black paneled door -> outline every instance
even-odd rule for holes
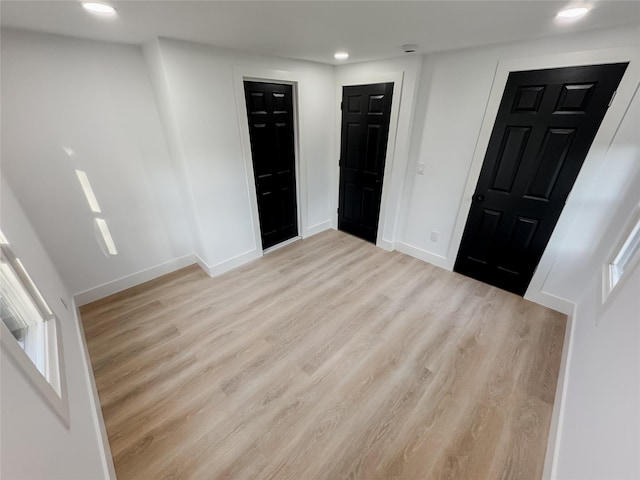
[[[393,83],[343,87],[340,173],[338,219],[338,229],[375,243],[377,234],[390,116],[393,87]]]
[[[608,64],[510,73],[501,101],[468,217],[454,270],[461,273],[520,295],[524,295],[612,98],[628,64]]]
[[[244,81],[254,173],[263,250],[298,235],[296,195],[292,85]]]

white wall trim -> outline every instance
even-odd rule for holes
[[[109,442],[100,402],[87,345],[78,305],[73,297],[72,304],[69,312],[74,318],[82,360],[82,368],[84,369],[87,379],[88,397],[91,404],[93,421],[98,443],[101,450],[101,461],[104,473],[106,479],[112,480],[116,480],[116,474]]]
[[[573,311],[574,307],[574,303],[568,300],[546,292],[541,290],[537,291],[528,291],[524,298],[528,300],[543,306],[567,315],[570,315]]]
[[[336,156],[333,179],[333,191],[331,207],[333,221],[332,225],[337,229],[338,221],[337,209],[339,198],[339,187],[340,171],[338,163],[341,147],[341,123],[342,117],[340,107],[342,99],[342,87],[348,86],[383,83],[394,83],[388,137],[383,178],[382,196],[381,200],[376,245],[387,250],[393,250],[394,242],[383,239],[386,224],[389,223],[396,227],[396,218],[390,218],[386,213],[388,201],[391,196],[398,198],[398,202],[401,202],[402,188],[398,191],[392,191],[392,172],[396,160],[395,156],[397,133],[403,86],[404,71],[381,73],[354,73],[346,75],[343,79],[339,79],[336,84],[336,109],[338,113],[336,121]]]
[[[447,261],[447,258],[430,252],[406,243],[397,241],[395,245],[396,250],[431,264],[450,271],[452,270]]]
[[[243,155],[251,215],[255,249],[261,249],[261,237],[257,198],[251,151],[250,135],[248,123],[248,114],[245,101],[244,81],[271,82],[292,85],[293,101],[295,169],[298,225],[298,234],[303,235],[307,228],[308,220],[307,209],[308,199],[306,159],[302,158],[303,147],[300,132],[303,131],[299,111],[299,93],[304,84],[299,75],[294,72],[242,65],[232,65],[233,72],[241,147]]]
[[[332,228],[331,221],[327,220],[328,221],[321,222],[315,225],[308,227],[301,237],[308,238],[324,231]]]
[[[213,265],[208,265],[199,258],[197,262],[210,277],[213,277],[221,275],[231,270],[263,256],[263,250],[253,249],[238,255],[232,258]]]
[[[302,237],[298,235],[268,248],[264,250],[263,251],[264,256],[265,255],[285,247],[302,239]]]
[[[562,427],[564,420],[571,362],[574,338],[574,327],[577,315],[577,305],[574,304],[572,309],[567,318],[562,354],[551,419],[543,472],[542,479],[547,480],[557,479],[558,460],[561,441]]]
[[[384,239],[385,238],[382,238],[377,241],[376,246],[390,252],[394,250],[396,246],[395,243]]]
[[[543,294],[544,283],[556,260],[556,253],[560,248],[573,222],[579,212],[578,204],[571,199],[585,194],[585,188],[579,180],[583,177],[593,178],[606,153],[624,116],[640,78],[640,73],[637,60],[638,55],[632,47],[620,47],[608,49],[573,52],[531,57],[503,59],[498,61],[495,75],[469,171],[463,196],[459,208],[453,233],[447,253],[447,267],[452,270],[460,246],[473,195],[480,173],[509,72],[622,62],[631,62],[619,86],[615,100],[607,112],[593,142],[571,193],[530,284],[525,297],[537,302],[548,298],[549,294]],[[566,302],[561,308],[567,308]]]
[[[58,356],[57,360],[60,379],[60,396],[54,388],[38,369],[15,339],[4,322],[0,322],[0,344],[4,353],[21,372],[26,382],[32,387],[35,392],[50,408],[68,431],[70,427],[70,416],[68,392],[67,388],[64,355],[64,347],[62,340],[61,326],[58,318],[54,316],[48,321],[55,322],[57,341]]]
[[[75,303],[79,307],[137,285],[187,266],[197,262],[194,254],[189,254],[153,267],[120,278],[93,288],[78,293],[73,296]]]
[[[599,269],[598,281],[601,294],[601,300],[598,305],[598,309],[596,317],[596,325],[599,323],[602,316],[614,302],[615,299],[635,269],[640,263],[640,254],[638,251],[627,265],[623,274],[612,287],[608,286],[611,280],[610,267],[626,241],[630,238],[632,232],[635,226],[640,220],[640,203],[637,203],[631,210],[626,219],[623,228],[616,237],[612,248],[610,248]]]
[[[210,268],[206,262],[199,256],[196,253],[194,256],[195,258],[195,262],[207,275],[211,276],[210,272]]]

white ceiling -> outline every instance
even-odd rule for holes
[[[119,10],[116,18],[98,17],[85,12],[78,1],[51,1],[1,0],[1,25],[99,40],[139,44],[161,36],[199,42],[247,51],[335,64],[333,53],[341,48],[351,53],[348,63],[402,55],[401,46],[407,43],[419,44],[418,52],[423,53],[520,40],[640,22],[640,1],[601,0],[589,2],[593,7],[587,16],[577,21],[560,23],[554,18],[558,10],[570,5],[573,0],[473,1],[444,0],[440,1],[257,1],[182,1],[160,0],[155,1],[117,0],[109,2]]]

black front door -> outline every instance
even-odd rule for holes
[[[298,235],[297,220],[294,144],[292,85],[286,85],[245,81],[245,94],[248,116],[252,156],[263,250]]]
[[[342,120],[338,220],[339,229],[375,243],[377,234],[390,116],[393,87],[393,83],[343,87]]]
[[[490,139],[464,232],[454,270],[520,295],[524,295],[615,91],[628,64],[612,64],[518,72],[509,75]]]

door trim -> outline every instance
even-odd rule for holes
[[[269,247],[263,250],[263,254],[265,255],[272,252],[280,249],[288,245],[296,242],[302,239],[301,235],[297,235],[271,247]]]
[[[398,125],[404,75],[403,71],[396,72],[357,74],[349,74],[336,82],[336,126],[335,139],[336,137],[334,171],[332,185],[333,192],[331,205],[332,219],[332,228],[337,229],[338,221],[337,211],[339,199],[339,192],[340,170],[338,162],[340,158],[341,138],[341,113],[342,89],[346,86],[386,83],[393,83],[393,93],[389,124],[389,129],[385,161],[376,246],[391,252],[394,248],[394,242],[384,238],[384,233],[389,222],[395,231],[396,216],[393,211],[387,214],[387,205],[391,196],[397,196],[399,202],[402,192],[402,188],[394,189],[393,184],[392,172],[395,161],[397,130]]]
[[[499,60],[475,148],[464,191],[448,251],[446,268],[452,270],[460,248],[464,228],[471,208],[472,198],[480,173],[509,72],[624,62],[630,62],[627,70],[618,88],[615,101],[607,111],[589,151],[544,253],[533,276],[524,298],[567,314],[573,312],[573,303],[548,293],[544,292],[544,284],[557,258],[560,249],[573,221],[581,209],[582,200],[586,197],[590,182],[581,179],[593,178],[606,153],[627,110],[634,93],[640,82],[640,68],[637,55],[633,48],[627,47],[584,51],[532,57],[515,58]]]
[[[248,191],[254,241],[254,254],[256,258],[263,255],[257,197],[251,151],[250,135],[248,123],[248,115],[245,98],[244,81],[287,84],[292,86],[293,102],[293,119],[295,171],[298,231],[298,236],[305,238],[307,234],[307,205],[306,162],[302,161],[300,139],[301,124],[299,112],[299,91],[303,82],[297,74],[288,71],[233,65],[233,71],[239,132]]]

